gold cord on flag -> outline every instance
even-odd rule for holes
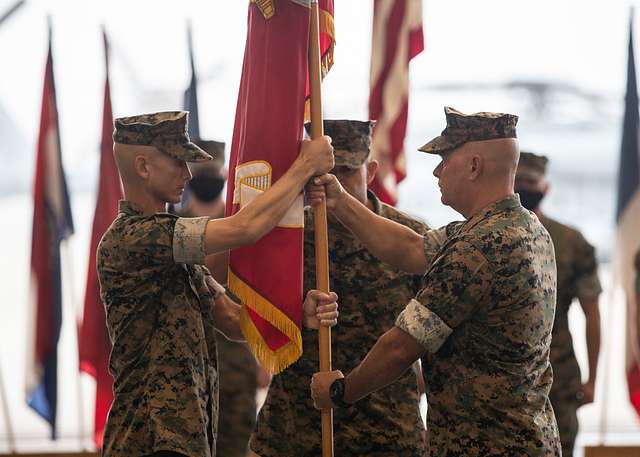
[[[229,268],[228,273],[228,286],[231,291],[243,304],[240,316],[240,324],[242,332],[258,361],[266,370],[273,374],[278,374],[297,360],[302,354],[302,341],[299,326],[276,306],[237,276]],[[267,344],[249,316],[247,307],[285,335],[290,341],[279,349],[273,351]]]
[[[259,9],[263,15],[265,19],[270,19],[275,13],[275,0],[250,0],[250,3],[256,4]]]

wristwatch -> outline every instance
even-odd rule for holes
[[[348,403],[344,400],[345,388],[345,378],[338,378],[332,382],[329,390],[329,394],[333,404],[338,407],[343,408],[348,408],[353,405]]]

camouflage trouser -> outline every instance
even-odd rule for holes
[[[562,455],[566,457],[572,457],[574,446],[578,430],[578,425],[577,410],[580,403],[575,399],[567,399],[565,395],[562,399],[556,392],[556,396],[552,390],[550,398],[554,411],[558,427],[559,435],[561,441],[562,451]]]
[[[220,383],[219,390],[219,407],[217,447],[216,455],[220,457],[246,457],[249,438],[255,425],[256,415],[256,370],[257,366],[253,356],[244,344],[230,342],[221,335],[218,339],[218,356]]]

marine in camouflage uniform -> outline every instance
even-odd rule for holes
[[[166,213],[146,215],[131,202],[122,201],[119,206],[119,214],[103,237],[98,247],[97,266],[102,298],[106,310],[108,331],[113,345],[110,361],[110,370],[114,378],[114,397],[104,435],[103,456],[147,455],[160,451],[171,451],[188,456],[211,456],[216,434],[218,373],[216,358],[216,341],[212,311],[214,303],[215,283],[206,268],[200,265],[204,262],[203,243],[191,234],[199,229],[203,231],[209,217],[186,219]],[[193,143],[182,141],[186,124],[186,114],[162,113],[117,119],[115,123],[114,141],[121,144],[152,145],[175,158],[192,161],[207,160],[211,157]]]
[[[518,153],[515,139],[517,116],[495,113],[464,114],[446,107],[447,127],[440,136],[420,149],[426,152],[440,154],[443,160],[434,171],[442,190],[443,202],[462,212],[468,219],[421,236],[368,216],[327,178],[321,180],[327,187],[327,198],[339,218],[381,258],[414,272],[427,266],[423,289],[398,316],[394,328],[381,337],[362,363],[343,379],[340,372],[316,373],[312,383],[312,393],[318,407],[348,404],[385,385],[421,355],[429,406],[427,421],[430,456],[560,456],[557,428],[548,395],[552,382],[549,353],[556,295],[556,269],[552,242],[548,233],[533,214],[523,208],[513,190],[513,177]],[[487,195],[502,194],[501,198],[485,203]],[[375,244],[381,239],[393,239],[389,245]],[[477,204],[485,204],[483,208],[469,213]]]
[[[263,236],[280,220],[310,176],[331,168],[333,161],[331,150],[326,139],[303,143],[299,157],[274,187],[266,192],[264,198],[247,206],[240,217],[212,220],[208,217],[182,218],[163,212],[167,202],[179,202],[183,187],[191,176],[186,162],[210,160],[210,156],[192,142],[187,135],[187,112],[166,112],[115,119],[114,152],[128,201],[121,201],[118,216],[104,235],[98,247],[97,268],[112,346],[109,369],[114,378],[114,398],[104,434],[103,455],[107,457],[154,456],[175,456],[208,457],[215,456],[218,403],[218,370],[216,358],[216,328],[233,339],[242,339],[239,323],[239,306],[226,296],[224,288],[213,279],[204,263],[206,255],[229,248],[215,236],[222,231],[234,245],[246,245],[254,240],[242,229],[252,222],[258,236]],[[333,296],[311,291],[303,304],[303,324],[315,326],[335,324],[336,310]]]
[[[577,410],[583,403],[593,401],[593,392],[596,378],[598,357],[600,342],[600,318],[598,308],[598,297],[602,290],[597,274],[597,264],[594,248],[587,242],[579,231],[558,222],[543,214],[540,208],[540,203],[548,188],[545,177],[548,158],[528,152],[522,152],[518,166],[515,189],[521,196],[524,206],[535,212],[544,226],[548,231],[554,244],[557,268],[557,299],[555,319],[553,330],[550,357],[554,375],[554,382],[551,389],[550,396],[557,422],[564,456],[572,456],[578,428]],[[568,313],[573,301],[577,298],[586,314],[587,328],[587,341],[589,356],[589,378],[584,392],[580,369],[574,353],[573,342],[569,327]]]
[[[379,261],[340,223],[329,220],[329,266],[331,289],[340,296],[341,310],[339,324],[332,333],[332,360],[337,366],[351,368],[358,364],[379,335],[393,326],[395,317],[420,288],[421,276],[405,274]],[[397,382],[372,395],[352,408],[334,411],[334,444],[337,456],[405,456],[418,457],[424,455],[423,429],[415,373],[409,369]],[[303,355],[297,362],[272,380],[265,403],[260,412],[256,429],[251,441],[251,449],[261,457],[275,457],[284,456],[309,457],[321,455],[320,415],[309,396],[309,380],[319,365],[317,334],[303,330]],[[422,234],[427,230],[426,225],[383,203],[371,192],[366,193],[367,180],[373,178],[377,164],[368,162],[372,121],[324,120],[324,132],[332,138],[336,167],[333,172],[357,181],[360,196],[376,214],[409,227]],[[312,212],[307,210],[305,217],[304,268],[304,290],[315,288],[315,248]]]

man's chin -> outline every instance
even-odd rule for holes
[[[173,204],[177,204],[181,203],[182,199],[182,192],[180,192],[180,193],[171,197],[168,201],[169,203]]]

